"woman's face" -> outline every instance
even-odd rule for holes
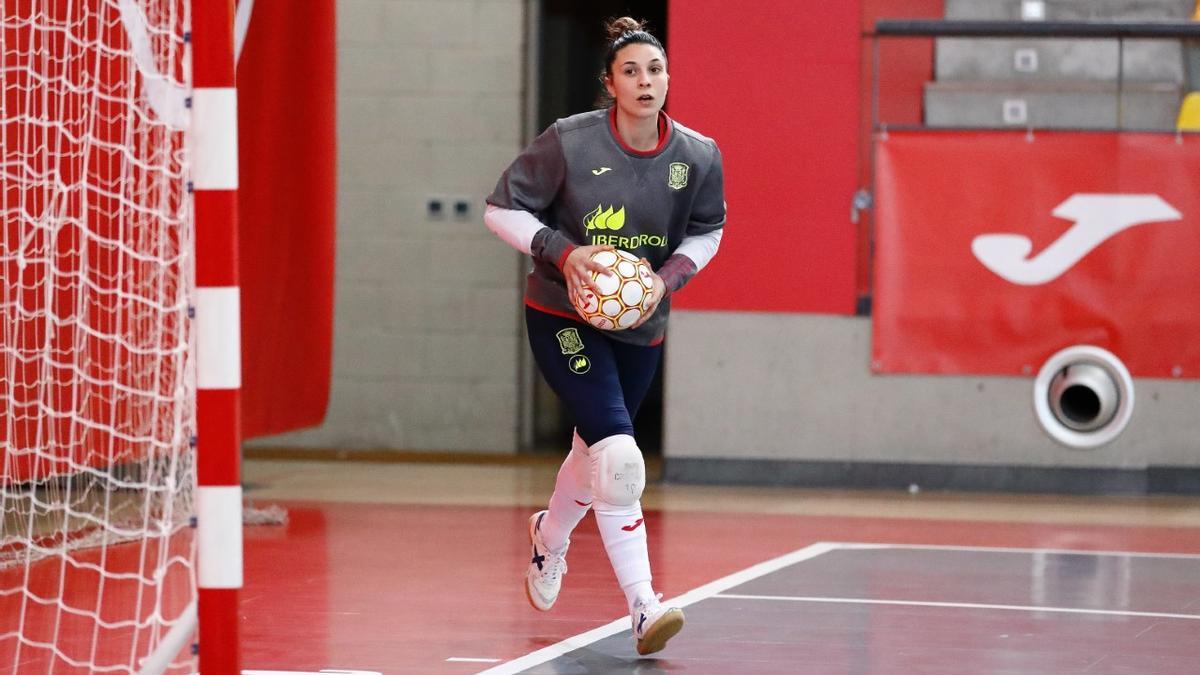
[[[669,77],[667,73],[665,57],[659,49],[649,44],[635,43],[621,48],[617,53],[605,81],[605,86],[614,99],[620,111],[635,117],[656,117],[665,102]]]

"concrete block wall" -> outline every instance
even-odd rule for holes
[[[1129,83],[1118,89],[1114,83],[1079,82],[1022,84],[1019,90],[992,82],[927,82],[925,93],[925,123],[932,127],[996,128],[1010,126],[1044,129],[1088,129],[1165,130],[1174,128],[1181,92],[1177,83]]]
[[[1187,77],[1183,44],[1177,40],[1006,39],[967,39],[941,38],[936,40],[935,80],[925,87],[926,124],[931,126],[1072,128],[1081,129],[1172,129]],[[1193,0],[1046,0],[1041,5],[1045,21],[1187,21],[1194,7]],[[1023,0],[946,0],[945,17],[952,20],[1022,20]]]
[[[253,446],[514,452],[517,446],[519,355],[524,348],[519,320],[522,256],[498,240],[482,223],[483,200],[522,145],[525,0],[339,0],[337,4],[338,110],[338,220],[333,383],[327,421],[318,429],[255,440]],[[431,218],[426,208],[431,199],[443,200],[444,216]],[[463,218],[452,213],[457,200],[469,205]]]
[[[1127,21],[1184,20],[1190,16],[1195,6],[1194,0],[1044,0],[1045,20],[1052,21]],[[945,18],[955,20],[1022,20],[1022,0],[945,0]]]
[[[1124,40],[1121,46],[1116,40],[1072,39],[941,38],[936,41],[935,72],[937,81],[962,80],[1036,81],[1055,79],[1116,82],[1119,78],[1124,82],[1182,82],[1184,77],[1181,45],[1178,40],[1138,39]]]

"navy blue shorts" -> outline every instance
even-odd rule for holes
[[[634,435],[632,422],[650,387],[661,358],[662,345],[648,346],[633,345],[613,340],[602,331],[582,322],[546,313],[526,306],[526,320],[532,352],[542,374],[564,405],[574,422],[580,436],[589,446],[604,438],[619,434]]]

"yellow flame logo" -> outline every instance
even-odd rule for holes
[[[625,220],[625,209],[623,206],[614,212],[612,205],[606,208],[599,204],[597,208],[586,214],[584,219],[585,225],[588,230],[598,229],[603,230],[619,230],[624,226]]]
[[[579,355],[569,361],[569,367],[572,372],[576,374],[584,374],[590,370],[590,361],[585,355]]]

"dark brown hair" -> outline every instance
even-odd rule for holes
[[[617,54],[622,48],[631,44],[647,44],[657,48],[665,56],[665,51],[660,41],[646,29],[646,23],[627,16],[607,20],[605,26],[608,43],[605,52],[604,67],[600,74],[602,86],[597,102],[599,107],[607,107],[613,103],[613,99],[603,85],[605,76],[611,76],[611,68]]]
[[[606,50],[604,75],[611,75],[611,67],[620,49],[631,44],[643,43],[656,47],[660,52],[665,54],[662,44],[656,37],[646,30],[646,25],[644,21],[639,21],[629,17],[619,17],[608,21],[605,27],[609,44]]]

